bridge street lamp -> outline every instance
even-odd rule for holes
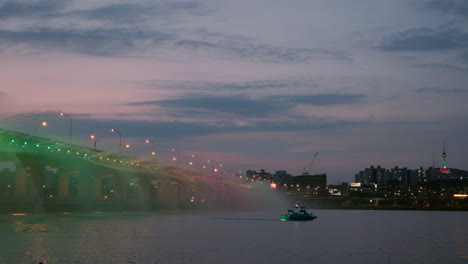
[[[206,168],[207,167],[203,167],[203,162],[201,162],[199,157],[197,155],[193,154],[192,153],[191,158],[189,163],[189,167],[190,166],[198,170]]]
[[[116,130],[118,129],[113,129],[112,127],[111,132],[114,132],[118,133],[119,137],[119,151],[121,150],[122,144],[122,137],[120,131]]]
[[[73,123],[71,115],[61,112],[60,115],[61,116],[65,116],[69,118],[70,120],[69,138],[69,143],[71,146],[72,142],[72,137]]]
[[[45,127],[49,124],[45,121],[41,122],[41,127]],[[36,136],[37,132],[37,128],[39,127],[35,127],[34,130],[34,136]]]
[[[207,159],[207,164],[208,162],[211,166],[211,173],[209,174],[214,174],[212,173],[216,172],[214,167],[214,163],[212,161],[208,160]]]
[[[155,157],[156,153],[155,146],[155,142],[151,141],[147,139],[147,140],[144,141],[148,144],[151,143],[153,147],[153,152],[152,150],[151,154],[153,158],[153,165],[155,165]]]
[[[131,145],[129,144],[125,144],[125,150],[129,152],[130,150]]]
[[[91,136],[90,134],[90,138],[95,142],[93,142],[94,148],[96,151],[96,146],[97,140],[95,135],[93,133]]]
[[[176,166],[178,161],[177,157],[178,156],[177,154],[179,153],[177,153],[175,148],[172,148],[171,150],[173,153],[172,157],[172,161],[176,162]]]

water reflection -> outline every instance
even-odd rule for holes
[[[303,222],[262,221],[258,219],[278,219],[283,209],[275,211],[258,212],[166,213],[106,213],[8,216],[0,216],[0,263],[113,263],[267,263],[271,264],[288,262],[323,263],[420,263],[423,257],[425,263],[465,263],[467,258],[468,215],[464,212],[361,211],[357,210],[313,210],[319,217],[317,221]],[[232,219],[244,219],[239,222]]]
[[[468,260],[468,231],[466,227],[467,223],[466,221],[466,217],[456,215],[455,220],[455,254],[458,258]]]

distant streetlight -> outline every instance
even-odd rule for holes
[[[42,121],[40,126],[43,127],[45,127],[49,124],[45,121]],[[37,132],[37,128],[39,127],[35,127],[34,130],[34,136],[36,136]]]
[[[214,163],[212,161],[208,160],[207,159],[207,164],[208,162],[211,166],[211,173],[217,172],[217,169],[214,168]]]
[[[177,156],[178,156],[175,148],[171,148],[173,149],[171,150],[173,153],[172,160],[175,161],[177,160]]]
[[[61,116],[65,116],[69,118],[70,120],[69,138],[69,143],[71,146],[72,142],[72,137],[73,123],[71,115],[61,112],[60,115]]]
[[[94,145],[93,143],[94,146],[95,151],[96,150],[96,146],[97,140],[95,135],[93,134],[94,135],[90,135],[90,138],[94,141]]]
[[[151,154],[153,158],[153,166],[155,163],[155,157],[156,153],[155,142],[151,141],[147,139],[147,140],[144,141],[148,144],[151,143],[153,147]]]
[[[111,132],[115,132],[118,133],[119,137],[119,150],[121,149],[122,145],[122,137],[120,131],[119,131],[116,129],[111,129]]]

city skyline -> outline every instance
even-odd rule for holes
[[[61,1],[57,0],[25,1],[0,1],[0,79],[0,127],[32,134],[36,128],[38,136],[69,142],[69,119],[58,114],[62,112],[73,118],[73,143],[93,147],[89,135],[96,135],[96,148],[115,150],[120,138],[109,129],[122,131],[121,140],[133,147],[128,153],[150,159],[151,148],[144,140],[152,140],[157,153],[163,154],[175,148],[182,155],[195,155],[241,170],[285,170],[299,176],[318,152],[310,174],[327,173],[330,183],[350,181],[359,170],[374,164],[415,168],[432,166],[434,158],[436,167],[443,167],[442,148],[446,145],[447,167],[466,170],[468,146],[463,128],[467,122],[468,76],[468,3],[452,0],[402,1],[297,1],[289,2],[261,0],[257,1]],[[47,128],[39,127],[39,121],[48,121]]]

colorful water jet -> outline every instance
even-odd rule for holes
[[[273,190],[267,185],[260,184],[254,188],[246,188],[238,177],[228,178],[217,175],[208,175],[175,167],[157,165],[153,162],[139,160],[131,157],[84,147],[4,129],[0,129],[0,160],[11,168],[3,170],[0,182],[0,213],[32,213],[83,211],[112,211],[174,209],[245,209],[266,208],[279,202]]]

